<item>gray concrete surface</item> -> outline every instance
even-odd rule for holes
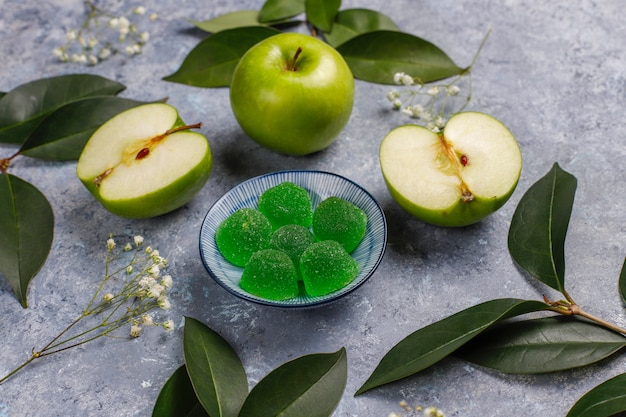
[[[182,317],[193,316],[222,334],[241,356],[252,385],[277,366],[303,354],[347,349],[349,368],[348,386],[334,416],[384,417],[394,411],[403,414],[397,402],[438,406],[449,416],[474,416],[563,415],[591,387],[626,370],[622,355],[589,367],[549,375],[515,376],[488,371],[456,359],[448,359],[416,376],[356,397],[352,396],[388,349],[410,332],[474,304],[498,297],[540,298],[548,290],[528,280],[514,267],[505,245],[510,218],[523,192],[557,162],[578,178],[579,184],[566,246],[567,286],[578,302],[592,312],[624,326],[626,315],[615,284],[626,252],[625,179],[626,32],[621,1],[557,0],[548,2],[473,0],[409,1],[345,0],[342,8],[363,7],[383,11],[404,30],[436,43],[460,65],[468,65],[487,30],[493,31],[473,70],[473,99],[468,108],[492,114],[506,124],[519,140],[525,159],[519,186],[507,205],[483,223],[463,229],[444,229],[425,225],[403,212],[389,196],[380,173],[377,156],[379,143],[388,130],[411,120],[390,110],[384,94],[391,88],[357,81],[355,107],[351,120],[335,145],[320,154],[299,158],[278,155],[257,146],[242,133],[231,113],[227,89],[198,89],[160,80],[174,71],[202,35],[186,19],[204,20],[229,11],[260,8],[262,1],[146,1],[143,5],[160,16],[150,29],[151,38],[142,55],[132,58],[117,56],[94,67],[58,63],[50,51],[63,42],[65,30],[77,25],[84,11],[81,0],[58,0],[47,2],[0,0],[0,92],[34,79],[66,73],[89,72],[115,79],[128,86],[123,96],[146,100],[167,97],[188,122],[201,121],[215,158],[213,175],[192,203],[169,215],[149,220],[127,220],[109,214],[94,201],[75,176],[75,163],[49,163],[26,158],[15,160],[10,172],[36,185],[48,198],[56,215],[53,247],[45,266],[31,284],[28,309],[21,309],[4,279],[0,279],[0,374],[28,357],[30,350],[43,342],[81,311],[102,273],[103,244],[109,233],[141,234],[170,259],[170,272],[175,278],[170,315],[177,325],[171,335],[152,330],[131,341],[108,339],[39,362],[0,388],[0,417],[55,416],[149,416],[162,384],[182,362]],[[202,218],[214,201],[237,182],[271,171],[294,168],[322,169],[347,176],[369,190],[383,206],[389,223],[389,245],[381,266],[365,285],[338,303],[316,309],[287,311],[259,306],[234,298],[210,279],[198,256],[198,234]],[[122,14],[129,8],[120,1],[107,1],[102,4]],[[0,146],[0,155],[8,156],[13,148]]]

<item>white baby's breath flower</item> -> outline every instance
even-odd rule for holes
[[[431,96],[435,96],[439,94],[439,87],[437,86],[435,86],[431,88],[427,91],[427,94]]]
[[[140,326],[136,324],[135,324],[131,326],[130,331],[130,336],[135,338],[140,336],[141,334],[141,330],[142,330]]]
[[[398,110],[402,107],[402,103],[401,100],[397,99],[393,101],[392,106],[394,110]]]
[[[393,91],[389,91],[386,95],[387,100],[393,103],[394,101],[400,97],[400,93],[398,91],[392,90]]]
[[[160,272],[160,269],[158,265],[154,265],[152,266],[151,266],[148,272],[150,275],[155,277],[159,276]]]
[[[111,301],[114,297],[114,295],[110,293],[106,293],[103,297],[103,299],[106,303],[107,302]]]
[[[173,320],[169,319],[162,323],[162,327],[167,331],[170,331],[174,329],[174,324]]]
[[[113,250],[116,246],[116,244],[113,238],[109,238],[106,243],[107,243],[107,247],[109,250]]]
[[[165,275],[161,277],[161,285],[162,285],[167,289],[171,288],[173,283],[173,279],[172,279],[171,275]]]
[[[119,19],[117,18],[111,18],[109,21],[109,27],[114,28],[118,28],[119,26]]]
[[[161,296],[157,299],[157,303],[160,308],[164,310],[168,310],[171,308],[171,304],[167,296]]]
[[[52,50],[52,54],[56,57],[57,57],[61,58],[63,56],[64,52],[64,50],[60,48],[55,48]]]
[[[144,240],[143,236],[137,235],[133,238],[135,246],[137,247],[141,246]]]
[[[124,28],[128,29],[130,25],[130,21],[125,16],[121,16],[118,20],[118,24],[119,28]]]
[[[150,21],[154,21],[158,19],[158,17],[157,13],[152,13],[149,17]]]
[[[150,326],[154,325],[154,322],[152,316],[148,314],[143,314],[141,317],[142,323],[143,325]]]
[[[147,297],[152,298],[158,299],[161,296],[165,289],[161,284],[155,283],[155,284],[149,287],[147,293]]]
[[[402,80],[405,75],[403,72],[398,72],[394,74],[393,80],[395,84],[400,85],[402,84]]]
[[[128,265],[126,268],[126,272],[128,275],[132,274],[132,273],[134,269],[132,265]]]
[[[132,250],[132,245],[128,242],[124,245],[123,250],[124,251],[126,252]]]
[[[406,74],[404,74],[401,81],[402,85],[407,86],[412,86],[414,83],[414,78]]]
[[[139,15],[143,15],[147,12],[146,11],[145,7],[141,6],[137,6],[133,11],[134,14]]]
[[[447,88],[447,94],[450,96],[455,96],[459,94],[460,90],[460,89],[457,85],[453,85],[448,87]]]
[[[112,52],[111,49],[107,48],[103,48],[100,52],[98,56],[101,60],[104,60],[111,56]]]
[[[139,36],[139,42],[144,43],[144,44],[148,42],[150,38],[150,36],[149,32],[142,32]]]
[[[75,30],[71,30],[66,33],[66,40],[71,41],[75,40],[77,38],[77,34]]]
[[[98,43],[98,40],[96,38],[92,37],[91,37],[88,42],[87,46],[89,49],[93,49]]]

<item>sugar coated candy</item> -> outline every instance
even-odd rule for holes
[[[312,225],[313,233],[317,240],[321,241],[328,240],[334,240],[338,242],[345,248],[348,253],[352,252],[359,244],[365,235],[367,223],[367,216],[364,211],[352,203],[344,199],[333,196],[324,200],[318,205],[313,214]]]
[[[300,258],[305,249],[311,244],[315,242],[315,238],[309,229],[303,226],[294,224],[289,224],[281,227],[274,232],[271,238],[270,247],[284,252],[289,256],[296,267],[296,269],[299,273],[299,264]]]
[[[237,266],[245,266],[252,254],[261,249],[268,248],[273,230],[269,221],[260,211],[250,208],[243,208],[236,211],[224,220],[218,227],[215,235],[215,239],[217,247],[220,252],[228,261]]]
[[[312,296],[317,296],[326,295],[342,288],[349,284],[358,274],[358,264],[348,253],[341,244],[335,241],[329,240],[311,244],[304,252],[300,259],[300,266],[303,282],[307,293]]]
[[[297,224],[306,227],[311,225],[313,211],[312,210],[311,199],[307,190],[291,182],[283,182],[264,191],[259,197],[258,208],[269,220],[272,225],[275,229],[287,224]]]
[[[275,300],[283,300],[293,298],[298,295],[298,281],[295,266],[287,254],[281,251],[274,249],[263,249],[253,254],[245,267],[240,281],[240,285],[242,289],[249,293],[266,299]]]

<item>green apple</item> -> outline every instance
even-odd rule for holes
[[[404,125],[390,131],[382,141],[379,154],[382,173],[391,195],[406,211],[425,222],[441,226],[458,227],[473,224],[499,209],[510,197],[518,182],[522,166],[521,150],[512,133],[500,122],[491,116],[477,112],[462,112],[452,116],[441,132],[437,133],[417,125]]]
[[[331,46],[309,35],[294,33],[282,33],[263,40],[249,49],[236,66],[230,86],[230,103],[235,116],[242,129],[248,136],[261,145],[280,153],[292,155],[304,155],[323,150],[333,143],[348,121],[352,111],[354,96],[354,77],[342,56]]]
[[[174,107],[163,103],[141,105],[117,114],[99,127],[90,138],[80,155],[77,166],[77,175],[86,187],[107,210],[119,216],[131,218],[146,218],[161,215],[174,210],[189,202],[207,181],[212,167],[212,156],[208,142],[203,135],[189,130],[201,125],[185,126]]]

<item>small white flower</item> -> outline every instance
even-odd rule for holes
[[[147,297],[150,298],[154,298],[158,299],[162,294],[164,292],[165,288],[160,284],[155,283],[155,284],[149,287],[147,293]]]
[[[142,324],[146,325],[149,326],[150,326],[154,325],[153,318],[148,314],[144,314],[141,316]]]
[[[141,6],[137,6],[133,11],[134,14],[139,15],[143,15],[147,12],[146,11],[145,7]]]
[[[109,25],[111,28],[115,28],[119,27],[119,19],[117,18],[111,18],[109,21]]]
[[[162,323],[162,327],[167,331],[170,331],[174,329],[174,324],[173,320],[170,319]]]
[[[391,102],[395,102],[393,101],[400,97],[400,93],[398,91],[392,90],[393,91],[389,91],[386,95],[387,100]]]
[[[151,287],[155,284],[156,284],[156,280],[153,277],[147,276],[145,277],[144,277],[138,281],[138,285],[143,289],[147,289]]]
[[[107,241],[107,247],[109,250],[113,250],[116,246],[116,244],[113,238],[109,238]]]
[[[60,57],[59,58],[63,57],[64,53],[65,53],[63,49],[59,48],[55,48],[52,50],[52,54],[56,57]]]
[[[96,38],[92,37],[91,37],[88,42],[87,46],[89,49],[93,49],[98,43],[98,40]]]
[[[147,246],[149,247],[146,247],[145,252],[149,254],[153,252],[153,248],[151,246]]]
[[[111,53],[111,49],[107,48],[103,48],[100,52],[98,56],[101,60],[102,60],[106,59],[111,56],[112,52]]]
[[[143,236],[137,235],[135,236],[134,237],[134,242],[135,246],[140,247],[144,240]]]
[[[158,15],[156,13],[152,13],[149,17],[150,20],[153,21],[157,20],[158,19]]]
[[[139,42],[143,43],[147,43],[150,38],[150,36],[149,32],[145,32],[144,30],[139,36]]]
[[[458,86],[454,85],[447,87],[447,93],[449,96],[453,96],[457,95],[460,91],[460,89]]]
[[[104,295],[103,298],[104,301],[107,302],[111,301],[114,297],[113,294],[109,293],[108,293]]]
[[[444,127],[446,122],[444,118],[440,116],[438,116],[435,120],[434,122],[435,126],[439,128],[443,128]]]
[[[123,246],[123,251],[127,252],[128,251],[132,250],[132,245],[130,243],[126,243],[124,247]]]
[[[78,35],[77,38],[78,42],[82,47],[86,46],[86,42],[83,36],[82,35]]]
[[[402,109],[402,113],[403,113],[411,117],[415,116],[414,115],[411,107],[409,106],[406,107]]]
[[[160,272],[160,269],[158,265],[152,265],[148,271],[148,272],[150,275],[155,277],[159,276]]]
[[[132,274],[133,270],[134,270],[132,265],[128,265],[126,268],[126,272],[128,275]]]
[[[160,308],[164,310],[168,310],[171,308],[171,304],[169,300],[166,296],[162,296],[157,299],[157,303]]]
[[[162,285],[167,289],[171,288],[173,283],[173,279],[172,279],[171,275],[163,275],[161,279],[161,285]]]
[[[437,407],[431,406],[424,409],[423,414],[426,417],[445,417],[444,413],[439,409]]]
[[[402,106],[402,102],[398,99],[397,99],[393,101],[392,106],[394,110],[399,110]]]
[[[128,19],[125,17],[123,16],[118,19],[118,24],[121,29],[124,28],[128,29],[130,25],[130,23]]]
[[[406,73],[400,72],[394,74],[394,78],[393,79],[395,84],[400,85],[402,84],[402,80]]]
[[[427,94],[431,96],[437,96],[439,93],[439,87],[437,86],[435,86],[433,87],[427,91]]]
[[[411,76],[404,74],[401,81],[404,86],[410,86],[414,84],[413,76],[412,78]]]
[[[72,41],[76,39],[77,35],[75,30],[71,30],[66,33],[66,38],[68,41]]]
[[[141,334],[141,328],[140,326],[135,324],[136,325],[132,325],[130,331],[130,336],[135,338],[140,336]]]

